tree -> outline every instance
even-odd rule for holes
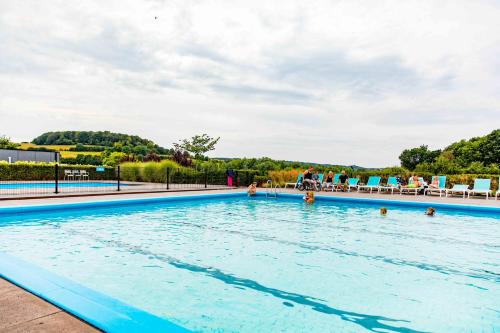
[[[11,141],[9,137],[4,136],[0,136],[0,148],[5,149],[14,149],[18,147],[19,145]]]
[[[203,155],[208,152],[214,150],[216,145],[221,137],[213,138],[206,134],[201,135],[196,135],[189,139],[178,140],[181,142],[179,143],[173,143],[175,150],[188,151],[186,152],[192,153],[195,157],[197,159],[203,158]]]
[[[103,158],[103,164],[106,165],[111,166],[115,166],[117,165],[125,159],[127,155],[121,152],[112,152],[107,156]]]
[[[440,155],[441,151],[437,150],[433,151],[429,150],[427,145],[421,145],[420,147],[409,149],[404,150],[399,157],[402,166],[410,170],[414,170],[417,165],[424,162],[429,163],[433,163],[438,156]]]

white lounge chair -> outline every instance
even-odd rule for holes
[[[446,190],[446,197],[450,196],[448,195],[450,194],[461,193],[463,196],[464,199],[465,197],[468,192],[468,185],[460,184],[454,184],[452,188]]]
[[[492,192],[490,188],[491,186],[491,179],[475,179],[473,189],[468,191],[468,198],[470,198],[470,195],[478,194],[482,194],[486,195],[486,200],[490,196],[492,196]]]
[[[80,170],[80,176],[82,180],[89,180],[89,173],[85,170]]]
[[[72,170],[72,173],[75,180],[81,180],[81,178],[80,171],[78,170]]]
[[[74,176],[72,172],[72,170],[66,169],[64,171],[64,180],[74,180]]]

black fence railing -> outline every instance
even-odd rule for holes
[[[112,168],[108,167],[84,167],[80,168],[55,164],[53,165],[45,165],[41,168],[37,169],[15,170],[15,172],[0,172],[0,199],[12,197],[58,195],[71,194],[85,194],[109,192],[143,192],[218,189],[225,189],[239,185],[244,185],[248,182],[248,176],[244,175],[243,184],[238,179],[236,173],[230,181],[227,170],[199,170],[188,168],[164,168],[153,168],[149,166],[129,168],[121,167]]]

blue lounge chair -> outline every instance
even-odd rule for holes
[[[488,197],[492,195],[492,192],[490,188],[491,186],[491,179],[475,179],[473,189],[468,191],[468,197],[469,199],[471,194],[484,194],[486,195],[486,199],[488,199]]]
[[[460,184],[454,184],[452,188],[446,190],[446,196],[447,198],[449,194],[460,193],[464,194],[463,195],[463,198],[465,198],[465,196],[468,191],[468,185]]]
[[[303,177],[302,173],[299,173],[298,175],[295,183],[289,182],[285,184],[285,189],[289,184],[290,186],[293,185],[295,190],[298,186],[302,183],[302,175]]]
[[[339,180],[339,178],[341,174],[339,173],[335,174],[334,173],[333,183],[332,192],[337,190],[337,186],[336,186]]]
[[[432,183],[436,177],[438,178],[438,188],[433,188],[429,187],[425,189],[424,194],[424,195],[428,194],[432,194],[434,192],[438,192],[440,197],[441,197],[444,192],[445,195],[446,191],[446,176],[438,176],[434,176],[433,175],[431,185]]]
[[[364,190],[368,191],[368,189],[371,194],[374,188],[375,189],[378,191],[379,186],[381,177],[377,176],[370,176],[366,185],[358,185],[358,191]]]
[[[387,190],[387,191],[391,191],[391,194],[395,193],[394,192],[394,190],[400,191],[400,187],[397,180],[397,177],[393,176],[390,176],[387,181],[387,184],[383,186],[379,186],[378,191],[379,189],[379,192]]]
[[[356,178],[348,178],[348,190],[350,193],[351,189],[352,188],[357,189],[358,183],[359,180]]]

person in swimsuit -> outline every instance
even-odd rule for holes
[[[437,176],[436,176],[432,178],[432,181],[430,185],[429,183],[429,188],[433,188],[438,189],[439,187],[439,180]]]
[[[247,192],[248,196],[254,196],[256,194],[257,188],[257,184],[258,183],[254,182],[248,186]]]
[[[310,191],[306,192],[306,193],[303,198],[306,203],[313,203],[314,201],[314,192]]]
[[[430,216],[432,216],[430,217],[434,216],[435,210],[434,208],[431,207],[427,208],[427,209],[425,213],[425,215]]]
[[[419,181],[418,176],[414,176],[411,178],[413,182],[407,185],[403,186],[405,188],[417,188],[421,186],[419,185],[421,185]]]

